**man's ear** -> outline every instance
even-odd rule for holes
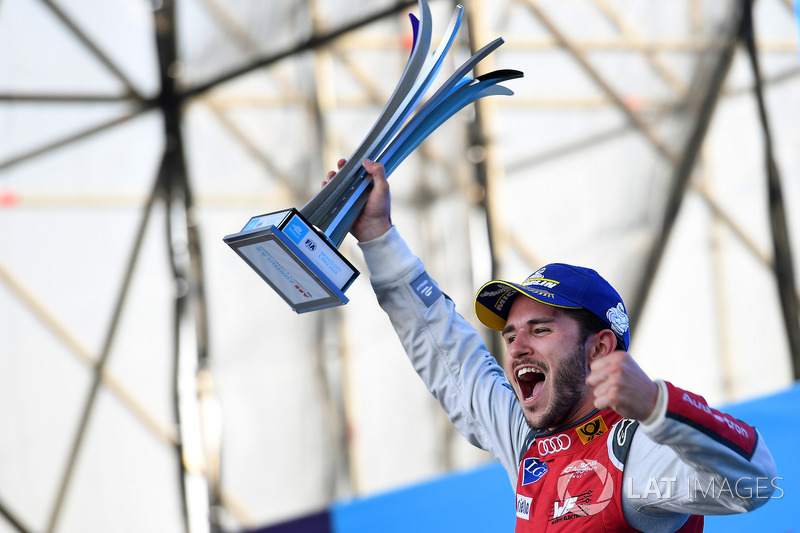
[[[615,334],[608,328],[589,336],[587,340],[587,353],[589,365],[598,358],[611,354],[617,349],[617,339]]]

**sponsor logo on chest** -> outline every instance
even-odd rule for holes
[[[522,477],[523,475],[522,484],[524,486],[536,482],[544,476],[548,470],[548,465],[537,458],[529,458],[524,458],[522,469]]]
[[[541,439],[537,439],[537,449],[540,457],[545,457],[552,454],[568,450],[572,444],[572,440],[568,434],[560,434],[550,437]]]
[[[517,494],[516,517],[526,520],[529,520],[530,516],[530,507],[531,509],[532,498]]]
[[[582,443],[586,444],[595,438],[607,432],[608,428],[602,416],[599,415],[580,426],[576,428],[576,432]]]

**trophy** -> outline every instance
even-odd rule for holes
[[[461,24],[463,9],[459,4],[437,49],[429,56],[432,19],[426,0],[419,0],[421,18],[410,15],[413,33],[411,54],[394,93],[364,140],[334,177],[301,209],[292,208],[251,218],[240,232],[226,236],[223,240],[281,296],[295,312],[300,313],[346,304],[348,300],[344,293],[360,272],[339,252],[338,248],[363,207],[372,185],[371,177],[360,164],[366,158],[383,163],[387,178],[427,136],[459,110],[485,96],[514,94],[498,83],[523,76],[517,70],[498,70],[473,79],[468,74],[478,63],[501,45],[504,39],[499,38],[486,45],[456,70],[424,104],[418,105],[436,76]]]

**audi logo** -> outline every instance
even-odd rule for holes
[[[560,451],[567,450],[571,445],[571,440],[568,434],[563,434],[553,437],[537,441],[538,451],[540,456],[543,456]]]

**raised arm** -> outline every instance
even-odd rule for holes
[[[480,335],[455,309],[455,305],[440,289],[391,224],[389,187],[380,164],[365,162],[365,168],[374,178],[374,185],[361,216],[355,222],[350,232],[358,239],[370,272],[370,281],[381,306],[387,314],[414,368],[429,390],[437,399],[455,426],[469,442],[492,453],[505,467],[512,482],[516,481],[518,465],[517,460],[527,429],[521,410],[501,368],[488,351]]]

